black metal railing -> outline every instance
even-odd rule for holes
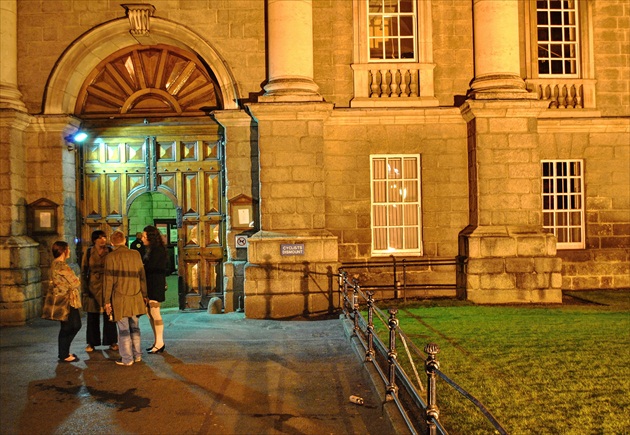
[[[440,371],[437,356],[440,350],[436,343],[428,343],[422,352],[400,328],[396,309],[389,309],[386,313],[376,306],[373,291],[365,291],[360,287],[356,278],[349,278],[346,270],[340,269],[338,274],[339,290],[343,300],[343,310],[345,318],[352,322],[353,336],[358,338],[365,351],[365,362],[371,362],[384,383],[387,400],[395,403],[409,430],[414,434],[425,433],[429,435],[448,434],[439,419],[439,410],[437,402],[436,376],[442,378],[446,383],[472,402],[475,406],[494,427],[499,434],[507,434],[506,431],[481,402]],[[415,381],[409,376],[398,360],[397,340],[401,341],[414,375]],[[388,331],[388,343],[384,342],[375,332],[374,318],[376,317]],[[425,389],[416,368],[415,359],[424,361],[424,369],[427,376]],[[425,393],[426,403],[421,394]],[[366,309],[367,315],[362,314]]]
[[[457,290],[456,269],[458,262],[458,257],[447,258],[399,259],[392,255],[386,259],[375,261],[353,262],[344,262],[340,270],[351,271],[359,276],[363,270],[366,276],[362,277],[362,290],[391,291],[394,299],[407,298],[412,291],[424,290],[428,291],[449,290]],[[376,276],[381,276],[380,281]]]

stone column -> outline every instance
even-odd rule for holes
[[[278,102],[319,101],[323,100],[313,79],[313,37],[312,0],[267,0],[268,64],[268,84],[264,86],[265,94],[258,99],[262,102]]]
[[[469,93],[474,99],[520,99],[529,97],[524,80],[520,77],[518,19],[518,1],[510,0],[473,0],[474,28],[474,58],[475,76],[471,83],[471,89]]]
[[[26,112],[26,108],[22,100],[22,95],[18,89],[17,70],[17,0],[4,0],[0,2],[0,53],[2,53],[2,62],[0,62],[0,109],[13,109]]]
[[[38,315],[41,309],[41,282],[39,264],[38,243],[26,236],[26,209],[28,184],[26,178],[26,142],[24,138],[25,132],[31,122],[31,117],[27,112],[17,85],[17,0],[0,1],[0,52],[2,56],[0,63],[0,155],[0,217],[0,325],[18,325]]]

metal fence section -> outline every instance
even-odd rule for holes
[[[384,384],[387,400],[395,403],[407,426],[412,434],[448,435],[439,418],[440,411],[437,402],[437,391],[436,378],[439,377],[474,404],[500,435],[507,434],[505,430],[481,402],[462,388],[440,371],[437,356],[440,347],[434,343],[428,343],[422,352],[400,327],[396,309],[389,309],[386,313],[375,305],[374,291],[365,291],[360,287],[356,278],[348,279],[348,272],[341,268],[338,275],[339,289],[343,299],[343,314],[353,325],[353,336],[357,337],[365,351],[365,361],[372,363]],[[398,360],[397,341],[400,340],[414,375],[409,376]],[[375,316],[388,331],[388,341],[386,344],[375,332]],[[426,376],[426,389],[416,368],[416,361],[424,361],[424,369]],[[367,316],[363,315],[362,310],[367,310]]]
[[[406,301],[406,297],[423,295],[428,296],[454,296],[457,287],[456,270],[458,263],[458,258],[397,259],[393,254],[386,259],[377,261],[355,262],[344,262],[340,269],[360,276],[363,290],[373,290],[383,293],[383,298],[397,299],[402,298]]]

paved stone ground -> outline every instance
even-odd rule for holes
[[[118,353],[99,348],[90,355],[84,351],[85,323],[70,349],[82,359],[77,363],[58,363],[56,359],[59,323],[38,319],[25,326],[0,328],[0,426],[2,434],[298,434],[393,434],[407,432],[395,428],[387,414],[362,361],[352,349],[341,320],[299,321],[250,320],[238,313],[211,315],[205,312],[183,312],[168,308],[164,311],[166,352],[159,355],[144,355],[144,361],[125,368],[115,364]],[[143,349],[152,344],[152,334],[147,317],[142,316]],[[351,394],[365,397],[365,406],[359,406],[348,401]]]

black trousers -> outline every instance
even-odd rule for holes
[[[97,313],[87,312],[87,319],[86,342],[93,347],[102,345],[106,345],[106,346],[114,344],[118,342],[118,335],[116,325],[116,323],[109,321],[106,313]],[[102,340],[101,342],[100,320],[102,316],[103,322],[103,333]]]
[[[70,308],[68,319],[60,322],[61,326],[58,338],[58,359],[65,359],[70,356],[70,346],[74,338],[81,328],[81,316],[78,309],[71,307]]]

